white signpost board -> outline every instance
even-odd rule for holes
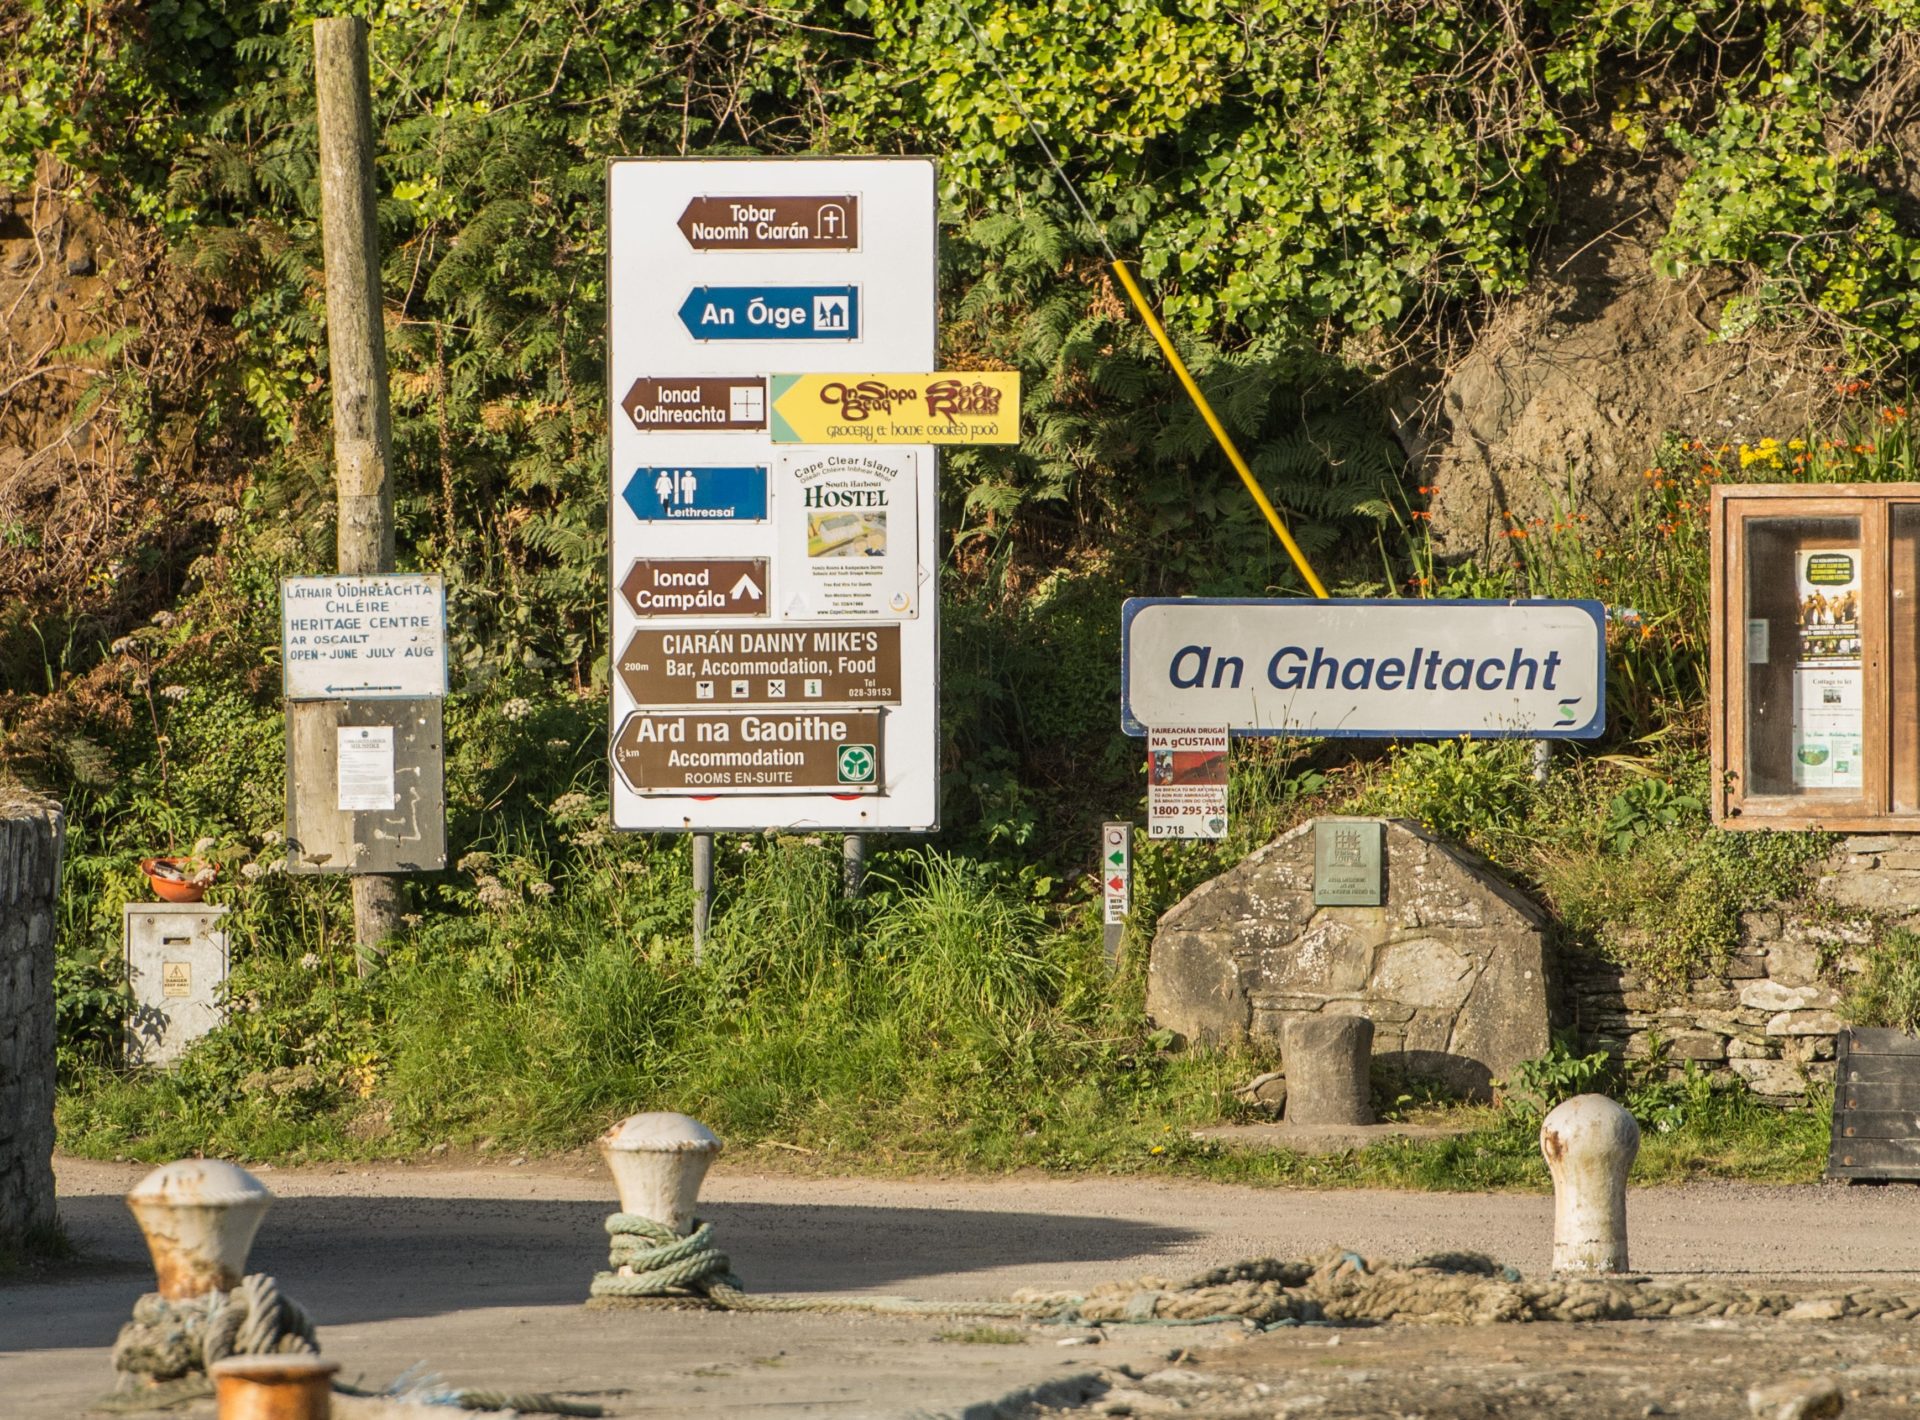
[[[1597,738],[1605,723],[1605,611],[1592,601],[1433,601],[1141,598],[1126,601],[1123,612],[1123,729],[1136,736],[1162,725],[1225,725],[1232,734],[1354,737]]]
[[[447,688],[444,587],[439,575],[382,574],[294,577],[282,580],[284,695],[289,700],[444,698]]]
[[[938,662],[935,449],[918,445],[858,449],[773,445],[766,392],[772,374],[934,370],[936,343],[936,190],[930,159],[619,159],[609,166],[609,367],[611,422],[612,821],[617,828],[658,831],[929,831],[938,825]]]

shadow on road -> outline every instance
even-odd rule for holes
[[[389,1197],[281,1198],[267,1216],[248,1266],[272,1275],[325,1326],[433,1315],[470,1308],[577,1305],[606,1259],[605,1202]],[[751,1291],[858,1292],[1002,1267],[1132,1260],[1199,1238],[1193,1229],[1090,1216],[929,1208],[718,1202],[703,1211]],[[109,1345],[138,1295],[152,1286],[143,1242],[122,1202],[113,1196],[63,1199],[62,1217],[86,1261],[67,1273],[0,1284],[0,1351]],[[1001,1278],[989,1290],[950,1283],[937,1288],[942,1296],[1001,1296],[1008,1286]]]

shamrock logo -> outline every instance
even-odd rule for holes
[[[849,744],[838,747],[836,765],[838,782],[845,784],[867,784],[874,781],[877,758],[873,744]]]

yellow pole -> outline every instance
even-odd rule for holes
[[[1329,595],[1217,416],[1189,372],[1142,292],[1123,263],[1115,259],[1112,268],[1173,370],[1250,494],[1315,596],[1324,599]]]

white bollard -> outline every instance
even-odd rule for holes
[[[1556,1273],[1617,1273],[1627,1271],[1626,1183],[1640,1144],[1640,1131],[1630,1112],[1603,1095],[1586,1094],[1562,1102],[1543,1119],[1540,1142],[1555,1188],[1555,1220],[1552,1271]]]
[[[653,1220],[683,1236],[691,1232],[699,1190],[714,1156],[723,1148],[720,1140],[696,1120],[682,1114],[659,1112],[631,1115],[601,1136],[600,1149],[615,1180],[623,1211]]]
[[[273,1195],[248,1171],[221,1160],[190,1159],[168,1164],[152,1172],[129,1192],[125,1199],[148,1243],[162,1297],[170,1301],[187,1300],[236,1287],[245,1273],[247,1256]]]

